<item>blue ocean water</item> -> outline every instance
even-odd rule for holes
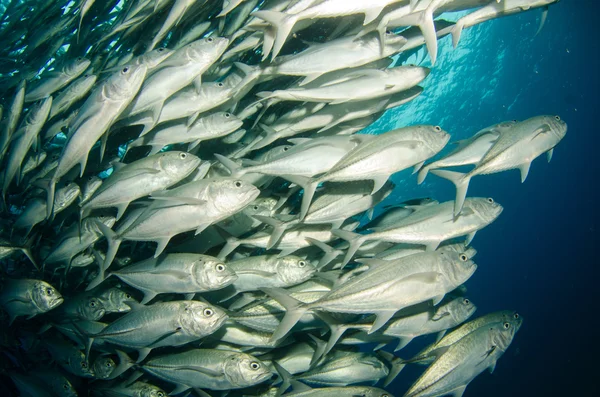
[[[540,114],[558,115],[568,123],[567,136],[557,147],[550,164],[543,155],[534,162],[527,180],[521,185],[518,170],[473,179],[468,195],[492,197],[505,207],[499,219],[478,234],[473,242],[477,255],[478,270],[467,284],[469,298],[479,307],[476,316],[496,310],[515,309],[524,317],[524,324],[492,375],[484,372],[468,387],[464,396],[599,396],[600,387],[594,377],[595,369],[593,362],[599,351],[596,342],[598,333],[595,298],[600,261],[595,249],[600,241],[598,232],[597,185],[599,168],[596,159],[600,136],[597,132],[599,77],[600,69],[598,35],[595,28],[598,5],[596,1],[575,0],[561,2],[551,7],[544,29],[535,37],[542,12],[536,10],[489,22],[464,31],[458,48],[453,51],[450,37],[440,40],[439,62],[433,69],[422,96],[398,111],[389,111],[372,127],[374,132],[413,123],[437,123],[452,134],[452,140],[468,137],[483,127],[506,120],[523,119]],[[430,196],[442,201],[454,199],[454,185],[430,174],[422,187],[416,187],[415,178],[402,173],[396,176],[398,200],[419,196]],[[401,396],[423,369],[407,367],[391,386],[390,392]],[[410,347],[399,355],[410,356]]]
[[[596,153],[600,139],[597,132],[598,73],[600,69],[598,35],[595,31],[597,0],[564,0],[551,7],[544,29],[535,37],[541,13],[537,10],[490,22],[465,30],[458,48],[452,49],[450,37],[440,40],[439,60],[425,84],[425,93],[406,106],[387,113],[368,130],[375,133],[402,126],[419,123],[438,124],[452,134],[452,140],[466,138],[483,127],[505,120],[522,119],[541,114],[557,114],[569,124],[567,136],[556,148],[552,162],[548,164],[543,156],[534,162],[527,181],[521,185],[518,171],[475,178],[470,186],[469,195],[491,197],[504,206],[504,211],[498,220],[477,235],[473,243],[477,250],[478,271],[467,284],[469,298],[478,306],[478,315],[504,309],[516,309],[525,319],[524,325],[492,375],[484,373],[468,387],[465,396],[599,396],[600,388],[594,378],[596,368],[593,360],[598,354],[595,298],[599,261],[594,248],[598,241],[598,213],[595,201],[598,170]],[[430,175],[423,186],[417,186],[415,177],[406,172],[393,177],[398,186],[394,194],[387,202],[427,196],[443,201],[454,199],[454,188],[449,182]],[[402,395],[423,369],[407,367],[390,387],[392,394]],[[408,356],[424,341],[416,341],[399,356]],[[422,52],[407,60],[416,63],[422,59]]]

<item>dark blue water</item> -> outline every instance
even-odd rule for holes
[[[534,36],[541,13],[536,10],[494,21],[465,31],[458,48],[453,52],[449,37],[442,41],[440,63],[434,68],[424,94],[403,111],[385,115],[385,119],[376,126],[384,129],[395,121],[398,125],[415,122],[438,123],[457,139],[469,136],[481,128],[504,120],[523,119],[540,114],[557,114],[568,123],[567,137],[557,146],[551,164],[542,156],[534,162],[527,180],[521,185],[519,171],[475,178],[470,185],[469,196],[491,196],[504,206],[504,211],[496,222],[479,233],[473,243],[477,250],[478,271],[467,284],[469,296],[478,307],[477,315],[503,309],[515,309],[524,316],[524,324],[493,374],[483,373],[467,388],[465,396],[600,396],[600,387],[597,379],[598,331],[597,298],[600,258],[596,249],[600,244],[598,230],[598,150],[600,146],[598,94],[600,65],[597,26],[598,5],[596,1],[566,0],[551,7],[545,27],[538,36]],[[415,188],[415,176],[406,181],[403,173],[397,180],[405,193],[402,198],[418,195],[432,196],[442,201],[454,198],[454,188],[449,182],[429,176],[424,187]],[[390,389],[393,394],[402,395],[422,369],[409,369],[402,372]]]

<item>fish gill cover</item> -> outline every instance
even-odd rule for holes
[[[555,146],[566,136],[567,124],[556,114],[534,113],[511,119],[520,97],[498,106],[509,48],[492,43],[494,19],[510,15],[536,36],[532,12],[525,18],[511,15],[538,8],[539,30],[556,0],[264,0],[157,0],[103,1],[2,1],[0,76],[3,115],[0,130],[2,205],[0,252],[2,259],[2,395],[167,396],[192,390],[200,395],[391,396],[462,396],[470,382],[486,369],[492,372],[524,323],[517,306],[476,314],[467,289],[495,289],[499,285],[472,286],[467,281],[491,259],[483,256],[474,263],[479,232],[499,219],[505,207],[490,197],[469,195],[470,179],[517,169],[524,183],[535,158],[552,159]],[[512,43],[525,53],[536,39]]]

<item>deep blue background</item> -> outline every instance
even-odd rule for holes
[[[477,235],[473,243],[478,251],[476,261],[480,268],[467,284],[470,298],[478,305],[477,315],[500,309],[516,309],[524,316],[524,324],[507,353],[501,358],[494,374],[483,373],[467,389],[464,397],[485,396],[600,396],[597,371],[599,321],[597,300],[600,260],[598,225],[598,152],[600,140],[599,71],[598,2],[589,0],[564,0],[551,7],[546,25],[537,37],[533,37],[540,14],[538,10],[490,22],[490,35],[476,39],[486,41],[466,58],[476,63],[478,72],[467,79],[461,75],[464,94],[456,86],[434,104],[424,93],[420,106],[436,107],[422,122],[433,123],[432,115],[443,118],[443,127],[452,133],[469,135],[480,128],[503,120],[527,118],[539,114],[558,114],[568,123],[568,135],[556,148],[552,162],[548,165],[544,155],[533,163],[528,179],[521,185],[518,171],[476,178],[471,183],[469,196],[492,196],[506,208],[497,221]],[[453,199],[454,191],[450,183],[428,176],[429,187],[410,192],[422,195],[432,194],[439,200]],[[399,376],[389,390],[396,395],[402,395],[421,371],[409,368]],[[480,83],[497,70],[502,72],[488,85]],[[437,64],[432,73],[444,73]],[[464,103],[480,100],[477,105]],[[437,88],[426,86],[426,92]],[[487,95],[486,90],[492,90],[494,95]]]

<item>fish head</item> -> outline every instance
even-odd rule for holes
[[[106,311],[111,313],[116,312],[120,313],[129,312],[132,308],[125,302],[131,302],[135,300],[130,294],[118,288],[114,287],[109,289],[102,293],[99,297],[103,303]]]
[[[159,47],[145,54],[139,59],[139,63],[144,63],[147,67],[149,71],[157,67],[161,63],[174,53],[174,50],[168,49],[164,47]]]
[[[215,178],[212,182],[207,196],[214,206],[219,212],[223,213],[227,212],[232,214],[242,209],[258,197],[261,191],[253,185],[241,179],[229,178]]]
[[[228,319],[228,316],[222,308],[203,301],[184,301],[184,312],[180,319],[180,323],[183,331],[191,335],[201,336],[205,336],[214,332]]]
[[[62,397],[77,397],[78,395],[75,389],[69,380],[64,377],[65,376],[60,376],[60,378],[57,378],[54,386],[56,394]]]
[[[445,305],[448,312],[457,324],[461,324],[473,315],[477,308],[468,298],[462,297],[455,298],[446,305]]]
[[[61,68],[62,72],[68,76],[77,76],[84,72],[91,64],[90,60],[83,57],[78,57],[68,62]]]
[[[477,268],[477,265],[464,253],[459,253],[439,251],[439,254],[441,259],[439,263],[440,267],[440,273],[444,274],[451,285],[458,286],[462,284],[471,277]]]
[[[23,122],[24,124],[33,125],[39,124],[45,122],[51,108],[53,99],[51,95],[35,103],[28,112]]]
[[[167,393],[158,387],[151,384],[145,383],[144,383],[139,387],[138,392],[139,397],[168,397]]]
[[[96,359],[92,365],[92,371],[95,375],[96,378],[101,379],[106,379],[110,377],[116,367],[114,360],[108,356],[101,356]]]
[[[267,365],[255,357],[244,353],[239,353],[231,356],[224,366],[224,374],[227,380],[233,385],[239,387],[243,387],[258,384],[270,378],[272,374]]]
[[[465,200],[465,208],[469,208],[477,216],[487,225],[494,221],[503,211],[503,207],[492,198],[471,197]]]
[[[565,137],[567,130],[567,125],[565,121],[561,119],[559,115],[553,116],[544,116],[546,123],[550,128],[550,131],[552,135],[556,140],[557,143]]]
[[[405,65],[384,70],[388,75],[388,79],[386,80],[386,84],[394,85],[398,84],[401,85],[405,85],[406,81],[410,81],[414,83],[414,85],[418,84],[422,81],[429,75],[431,71],[429,68],[415,65]]]
[[[79,376],[91,378],[95,376],[94,372],[92,368],[89,364],[83,352],[79,350],[77,350],[70,355],[68,359],[68,365],[72,373]]]
[[[358,386],[360,387],[355,387],[356,391],[352,394],[354,395],[364,397],[393,397],[390,393],[385,391],[385,390],[379,388],[366,386]],[[359,389],[362,388],[362,390]]]
[[[212,130],[216,131],[235,130],[241,127],[243,123],[238,117],[231,113],[227,112],[218,112],[207,117],[207,118]]]
[[[146,76],[147,70],[146,65],[138,65],[130,64],[124,66],[119,70],[113,73],[105,83],[102,92],[104,97],[111,101],[120,102],[131,99],[139,90]]]
[[[297,284],[305,281],[312,277],[315,274],[317,270],[313,264],[306,260],[300,257],[290,255],[279,258],[277,262],[277,272],[280,279],[288,285]]]
[[[262,198],[257,198],[248,206],[242,211],[244,214],[251,217],[255,215],[270,216],[272,215],[272,212],[275,208],[278,202],[279,201],[272,197],[266,197]]]
[[[106,313],[105,307],[99,299],[95,297],[86,297],[81,299],[81,301],[78,306],[78,313],[80,317],[87,320],[96,321],[103,317]]]
[[[102,179],[95,175],[91,175],[93,176],[89,176],[81,190],[81,202],[87,201],[96,191],[100,187],[102,183]]]
[[[185,54],[186,58],[193,62],[200,62],[203,60],[211,61],[221,56],[229,44],[229,39],[224,37],[213,37],[211,36],[197,40],[189,44],[185,48]]]
[[[181,178],[184,178],[190,174],[196,169],[197,169],[201,162],[200,158],[192,154],[179,151],[167,151],[169,152],[158,153],[158,159],[159,167],[170,176]]]
[[[440,126],[422,125],[423,126],[409,127],[415,139],[421,141],[430,151],[431,155],[435,154],[442,150],[446,145],[450,138],[450,134],[444,130]]]
[[[63,303],[64,299],[58,291],[51,285],[43,281],[38,280],[34,284],[31,292],[32,300],[36,307],[42,312],[46,312],[55,308]]]
[[[513,317],[509,318],[502,322],[494,323],[490,325],[491,341],[492,345],[504,352],[508,347],[512,341],[515,335],[521,327],[523,320],[522,316],[518,316],[518,318]]]
[[[55,211],[60,210],[65,208],[74,202],[76,198],[80,196],[80,188],[76,183],[72,182],[67,182],[63,187],[56,190],[54,205]]]
[[[235,272],[224,263],[218,259],[204,256],[202,256],[192,264],[192,276],[196,284],[202,289],[216,290],[232,284],[237,278]]]

